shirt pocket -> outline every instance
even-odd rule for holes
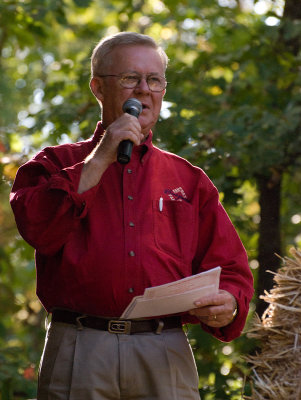
[[[162,251],[167,253],[175,257],[180,258],[186,261],[190,256],[192,246],[193,228],[193,210],[191,204],[183,201],[164,200],[162,211],[160,211],[159,200],[153,200],[153,224],[154,240],[157,248]]]

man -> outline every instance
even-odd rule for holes
[[[245,251],[227,215],[218,200],[218,192],[204,172],[181,158],[153,147],[151,129],[157,121],[166,87],[165,73],[167,58],[165,54],[150,37],[134,33],[119,33],[100,42],[93,51],[91,89],[102,108],[102,117],[91,140],[47,148],[19,169],[11,195],[11,201],[20,233],[36,249],[37,293],[46,310],[53,315],[41,364],[38,393],[38,400],[160,399],[165,400],[199,399],[197,373],[189,344],[181,328],[182,322],[201,323],[202,327],[220,340],[229,341],[240,335],[246,319],[249,303],[253,293],[252,279]],[[217,266],[222,266],[220,289],[217,295],[200,298],[193,309],[183,315],[132,321],[129,330],[124,334],[125,322],[115,323],[134,296],[143,294],[145,288],[177,280]],[[130,162],[126,165],[116,161],[119,143],[129,139],[134,145]],[[142,103],[142,111],[138,118],[122,111],[123,104],[130,98],[135,98]]]

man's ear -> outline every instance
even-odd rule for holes
[[[101,79],[97,77],[93,77],[90,82],[90,88],[92,92],[97,99],[101,101],[103,100],[102,82],[102,80]]]

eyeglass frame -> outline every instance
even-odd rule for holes
[[[147,84],[150,91],[157,93],[161,92],[166,89],[168,82],[167,82],[165,77],[158,74],[153,73],[147,74],[142,74],[132,71],[134,72],[128,71],[130,72],[126,72],[118,74],[114,74],[96,75],[98,77],[115,77],[119,78],[119,82],[122,88],[133,89],[137,87],[140,83],[143,78],[145,78]],[[149,86],[148,80],[147,80],[149,76],[157,76],[164,79],[165,83],[165,87],[160,90],[152,90]],[[136,86],[130,87],[126,87],[121,84],[121,79],[120,79],[123,75],[130,74],[132,74],[131,73],[141,77],[140,78],[137,83]]]

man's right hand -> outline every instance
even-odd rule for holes
[[[141,131],[141,127],[139,122],[137,118],[126,113],[122,115],[106,128],[104,136],[99,144],[96,149],[95,155],[99,160],[104,160],[108,163],[108,167],[112,163],[117,160],[117,150],[120,142],[127,139],[133,142],[134,145],[138,146],[143,141],[144,137]]]
[[[101,140],[92,152],[87,158],[84,165],[81,176],[78,189],[78,193],[82,193],[88,190],[98,184],[104,172],[111,164],[117,160],[117,150],[120,142],[127,139],[132,141],[134,145],[139,145],[144,140],[144,136],[141,132],[141,127],[137,118],[125,113],[118,118],[106,128],[104,135]]]

